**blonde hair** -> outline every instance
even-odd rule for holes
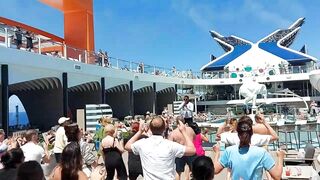
[[[107,124],[104,129],[106,134],[113,135],[115,131],[115,129],[114,125],[111,124]]]
[[[99,120],[101,124],[101,125],[106,126],[108,124],[112,124],[113,122],[112,118],[110,117],[101,117],[103,118],[99,118],[101,119]]]

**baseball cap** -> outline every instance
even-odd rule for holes
[[[59,118],[58,122],[59,124],[63,124],[65,122],[70,120],[71,119],[66,117],[62,117],[60,118]]]

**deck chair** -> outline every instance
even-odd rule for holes
[[[314,159],[315,149],[311,143],[306,144],[306,145],[304,149],[305,153],[305,157],[301,158],[293,157],[288,158],[284,158],[284,164],[287,165],[296,165],[309,166],[313,165]]]

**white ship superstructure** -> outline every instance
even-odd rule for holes
[[[178,94],[194,94],[197,100],[197,110],[221,114],[226,113],[226,107],[242,107],[244,98],[239,97],[239,88],[245,80],[254,78],[257,82],[265,84],[269,92],[268,99],[271,103],[270,111],[276,111],[272,106],[283,104],[293,104],[304,107],[303,101],[320,100],[319,92],[311,86],[309,79],[310,72],[316,68],[316,58],[306,54],[305,47],[300,52],[288,48],[293,42],[304,21],[303,17],[287,29],[278,30],[256,43],[253,43],[235,36],[225,37],[211,30],[212,37],[219,43],[226,53],[203,66],[200,73],[164,68],[122,60],[112,57],[108,57],[107,61],[101,61],[99,53],[77,49],[60,42],[59,37],[52,36],[48,37],[39,30],[40,34],[33,33],[33,48],[29,52],[26,46],[26,33],[22,29],[22,45],[19,50],[15,41],[16,27],[5,23],[0,24],[1,99],[2,117],[5,126],[8,98],[13,94],[18,96],[24,105],[31,124],[46,130],[56,123],[56,119],[62,115],[71,116],[77,118],[77,109],[83,109],[86,104],[109,104],[113,110],[113,116],[120,118],[130,115],[143,114],[147,111],[159,114],[165,106],[179,99]],[[287,89],[299,96],[288,97],[275,94],[283,89]],[[257,103],[264,103],[264,99],[258,98]]]

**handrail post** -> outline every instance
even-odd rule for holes
[[[3,28],[5,29],[5,45],[7,49],[9,47],[8,42],[9,44],[8,37],[8,29],[7,28]]]
[[[133,62],[129,61],[129,68],[131,72],[132,70],[132,63]]]
[[[88,61],[88,51],[86,50],[84,51],[85,55],[85,62],[87,65]]]
[[[41,39],[42,38],[38,37],[38,53],[41,54]]]
[[[119,61],[120,60],[116,59],[116,66],[118,70],[119,68]]]
[[[298,66],[298,72],[301,73],[302,73],[301,70],[301,66]]]
[[[64,50],[63,48],[64,52],[64,58],[67,59],[67,47],[65,43],[63,45]]]
[[[105,67],[105,62],[106,56],[104,54],[102,57],[102,62],[101,63],[102,67]]]
[[[154,69],[154,76],[156,73],[156,67],[154,66],[153,65]]]

